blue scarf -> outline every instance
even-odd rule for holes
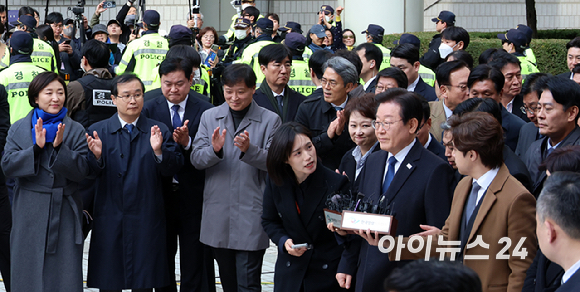
[[[35,127],[37,123],[38,118],[42,118],[43,124],[43,128],[46,129],[45,142],[51,143],[55,140],[56,134],[58,130],[58,126],[63,120],[68,110],[64,107],[56,114],[51,114],[44,111],[38,108],[34,108],[32,116],[32,137],[33,143],[36,143],[36,138]]]

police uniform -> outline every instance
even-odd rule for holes
[[[516,28],[518,30],[522,32],[526,37],[527,38],[526,45],[527,46],[524,52],[524,54],[526,58],[526,60],[533,64],[535,66],[537,66],[535,54],[534,53],[530,47],[533,35],[533,30],[529,27],[526,25],[522,24],[518,24]]]
[[[536,59],[536,57],[533,51],[529,46],[524,52],[525,58],[526,56],[526,60],[533,64],[535,66],[537,66]]]
[[[224,52],[223,62],[227,64],[231,63],[235,60],[239,59],[242,55],[245,48],[250,44],[251,44],[253,39],[251,33],[241,40],[236,38],[231,46]],[[236,21],[234,25],[234,29],[241,29],[246,30],[252,26],[250,20],[239,17]]]
[[[383,55],[383,60],[379,69],[380,70],[390,67],[390,58],[391,50],[383,46],[382,44],[378,43],[374,43],[381,51]],[[368,34],[372,36],[380,37],[382,40],[382,38],[384,34],[384,28],[378,25],[374,24],[369,24],[366,30],[361,32],[363,34]]]
[[[98,68],[87,71],[83,77],[69,83],[67,87],[67,99],[65,105],[69,111],[69,114],[72,119],[80,123],[86,128],[99,121],[107,119],[117,112],[117,108],[113,103],[111,98],[112,80],[112,76],[106,68]]]
[[[289,78],[288,86],[295,91],[305,96],[312,94],[316,87],[312,81],[309,70],[308,61],[303,59],[299,56],[293,56],[292,67]],[[298,53],[305,48],[306,38],[301,34],[296,32],[287,33],[284,44],[294,52]]]
[[[169,49],[168,41],[156,31],[152,29],[159,26],[159,14],[153,10],[149,10],[145,12],[144,20],[145,26],[153,28],[150,30],[145,31],[141,38],[134,40],[128,44],[121,61],[115,72],[119,75],[127,71],[133,72],[141,79],[145,86],[145,92],[153,88],[153,82],[158,74],[155,70],[156,66],[164,60],[165,56]]]
[[[522,49],[526,46],[527,38],[525,34],[521,30],[515,29],[510,29],[504,34],[497,34],[498,39],[502,40],[502,43],[507,42],[513,44],[514,50],[517,50],[513,54],[517,57],[520,62],[521,71],[522,79],[522,83],[526,79],[528,75],[540,72],[534,64],[527,60],[526,56],[522,53],[517,53],[518,49]]]
[[[518,59],[520,62],[521,71],[522,79],[522,83],[524,82],[527,77],[528,76],[535,73],[539,73],[540,72],[534,64],[527,60],[527,57],[521,54],[515,54]]]
[[[227,40],[231,40],[234,36],[235,27],[234,29],[234,27],[238,18],[242,17],[241,16],[237,14],[236,14],[232,16],[232,22],[227,32],[224,36],[225,36]],[[265,17],[260,14],[258,17],[258,20],[263,18]]]
[[[202,64],[199,69],[194,72],[194,76],[191,88],[192,89],[201,94],[211,98],[211,94],[210,77],[208,71],[211,69]]]
[[[250,65],[257,77],[257,82],[256,87],[259,87],[263,80],[264,76],[260,69],[260,65],[258,61],[258,55],[260,50],[264,47],[271,44],[275,44],[271,38],[271,32],[273,28],[273,22],[268,19],[259,19],[257,25],[260,28],[265,32],[258,37],[255,42],[247,46],[243,51],[241,59],[233,62],[236,63],[242,63]]]
[[[419,75],[423,80],[426,83],[432,87],[434,87],[436,76],[433,70],[430,69],[423,65],[420,65],[419,72],[418,70]],[[400,39],[393,42],[394,45],[398,45],[408,43],[413,45],[420,50],[420,41],[418,37],[412,34],[405,33],[401,35]]]

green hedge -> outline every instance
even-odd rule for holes
[[[553,74],[554,75],[569,71],[566,64],[566,51],[565,46],[570,38],[563,39],[536,39],[532,41],[531,47],[536,56],[538,68],[541,72]],[[501,43],[499,39],[483,38],[477,38],[473,35],[488,34],[493,33],[470,33],[471,39],[467,51],[474,57],[475,67],[478,63],[477,59],[480,54],[487,49],[492,48],[501,48]],[[421,55],[427,51],[429,43],[435,32],[419,32],[414,34],[421,40]],[[394,47],[393,41],[399,39],[400,34],[391,34],[384,36],[383,44],[389,48]],[[578,31],[580,35],[580,30],[573,30]]]

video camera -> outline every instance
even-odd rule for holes
[[[84,12],[85,0],[79,0],[77,5],[73,7],[68,7],[68,9],[72,11],[76,16],[81,16]]]

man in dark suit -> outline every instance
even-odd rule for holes
[[[175,256],[177,249],[177,240],[179,236],[181,279],[181,289],[189,291],[207,291],[207,285],[214,283],[206,281],[209,272],[213,277],[213,260],[210,260],[209,271],[204,258],[207,249],[199,240],[203,197],[204,171],[196,170],[191,164],[190,159],[185,159],[184,165],[174,177],[163,177],[163,192],[165,207],[167,238],[167,259],[172,281],[171,287],[164,287],[161,291],[176,291],[175,274]],[[164,60],[159,67],[162,94],[148,101],[143,108],[143,114],[149,118],[156,120],[165,124],[168,128],[173,130],[173,140],[179,144],[183,157],[190,157],[191,143],[197,132],[201,115],[206,110],[213,106],[202,100],[203,96],[197,92],[190,94],[190,86],[193,76],[193,65],[190,59],[173,57]]]
[[[565,72],[558,75],[556,76],[567,79],[572,79],[573,75],[572,71],[576,65],[580,63],[580,37],[576,37],[570,41],[566,44],[567,56],[567,66],[569,70],[569,72]]]
[[[502,52],[498,52],[493,55],[493,60],[488,65],[502,72],[505,79],[503,89],[501,96],[501,102],[508,112],[513,114],[526,122],[530,122],[526,114],[519,109],[523,106],[523,96],[521,95],[522,83],[521,64],[517,57],[512,54]]]
[[[538,169],[546,157],[556,148],[571,145],[580,145],[580,129],[577,125],[580,107],[580,86],[571,80],[557,77],[548,78],[541,88],[542,91],[539,102],[537,115],[539,127],[539,133],[544,137],[532,143],[525,155],[524,161],[531,175],[533,185],[533,189],[532,193],[537,196],[540,192],[544,181],[546,177],[546,173]]]
[[[261,49],[258,55],[258,60],[260,64],[260,68],[265,77],[259,88],[255,92],[253,96],[254,101],[259,105],[279,115],[283,122],[294,121],[298,107],[307,97],[291,89],[288,85],[290,77],[292,62],[292,53],[284,44],[270,44]]]
[[[396,67],[402,70],[407,76],[409,83],[407,89],[408,91],[415,92],[427,99],[429,101],[436,101],[437,99],[434,88],[426,84],[419,75],[420,62],[419,61],[419,52],[418,48],[411,44],[407,43],[396,46],[391,52],[391,56],[390,63],[391,67]]]
[[[541,194],[538,199],[537,206],[537,214],[536,218],[537,224],[536,232],[540,248],[544,254],[548,259],[561,266],[565,271],[561,279],[562,285],[555,291],[560,292],[580,291],[580,256],[578,256],[580,249],[580,219],[578,211],[580,207],[580,174],[569,172],[556,172],[547,179]]]
[[[470,98],[478,97],[483,98],[490,98],[501,104],[501,97],[503,93],[505,80],[504,75],[498,70],[487,65],[479,65],[471,71],[468,80],[468,85],[470,96]],[[502,128],[504,129],[505,144],[513,151],[515,151],[521,127],[525,124],[523,120],[510,113],[501,105]]]
[[[379,71],[380,66],[383,60],[383,55],[381,51],[375,44],[369,43],[365,43],[360,45],[355,49],[360,58],[363,65],[360,76],[364,82],[363,86],[365,93],[374,93],[378,80],[377,75]]]
[[[300,123],[306,127],[311,131],[313,136],[312,141],[317,150],[318,157],[322,160],[322,164],[331,169],[337,169],[344,154],[356,145],[350,138],[347,127],[345,127],[346,120],[344,116],[344,108],[349,101],[348,94],[358,83],[359,75],[354,65],[349,61],[342,57],[332,57],[323,66],[324,73],[321,82],[324,96],[309,98],[299,106],[295,121]]]
[[[391,207],[391,211],[399,222],[396,235],[408,236],[421,231],[420,224],[428,224],[443,227],[451,206],[453,171],[448,164],[424,148],[415,137],[423,117],[421,99],[415,94],[399,88],[389,90],[376,96],[380,104],[376,113],[376,119],[373,123],[378,140],[382,150],[371,154],[367,160],[366,165],[361,172],[361,180],[359,191],[365,195],[365,200],[369,202],[381,202],[383,208]],[[388,256],[358,237],[351,237],[338,268],[337,279],[342,287],[349,287],[353,277],[356,275],[356,291],[377,291],[391,271],[400,264],[389,261]]]
[[[530,145],[535,141],[541,138],[539,132],[537,114],[537,109],[540,95],[542,91],[537,89],[541,87],[541,84],[547,80],[548,74],[542,73],[536,73],[528,76],[522,88],[523,104],[522,113],[524,110],[530,122],[521,127],[515,154],[522,159],[524,159],[525,154]]]

